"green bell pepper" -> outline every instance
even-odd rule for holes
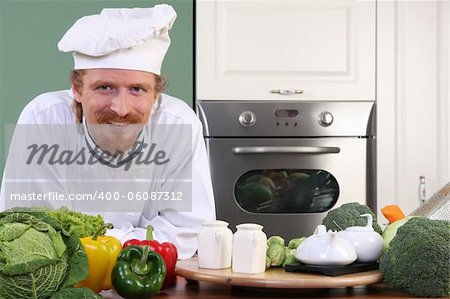
[[[161,255],[151,250],[149,246],[145,245],[146,246],[130,246],[122,250],[117,257],[116,263],[113,269],[111,278],[114,288],[119,295],[125,298],[142,299],[150,298],[158,292],[162,287],[166,273],[166,268],[165,263]]]

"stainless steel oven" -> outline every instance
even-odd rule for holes
[[[330,209],[354,201],[369,205],[372,209],[376,211],[375,176],[375,149],[374,102],[366,101],[354,102],[296,101],[198,101],[197,110],[204,127],[204,135],[210,161],[216,206],[217,218],[229,222],[232,229],[239,223],[252,222],[261,224],[268,235],[280,235],[288,239],[312,234],[316,225],[320,223]]]

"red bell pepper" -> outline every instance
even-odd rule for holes
[[[132,245],[136,245],[140,246],[147,245],[154,251],[160,254],[163,258],[165,262],[167,271],[163,286],[165,288],[174,282],[176,276],[175,271],[175,267],[177,262],[178,256],[177,248],[173,243],[167,242],[160,243],[153,239],[153,228],[150,224],[147,228],[146,240],[131,239],[127,241],[123,244],[123,249],[127,247]]]

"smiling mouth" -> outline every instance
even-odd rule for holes
[[[117,126],[121,127],[129,125],[129,123],[125,122],[108,122],[110,125]]]

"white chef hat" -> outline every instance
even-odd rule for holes
[[[58,43],[59,50],[63,52],[73,52],[74,62],[74,69],[112,68],[138,70],[154,73],[159,75],[164,57],[170,44],[170,40],[168,32],[176,18],[176,13],[171,6],[164,4],[148,8],[103,9],[100,14],[82,17],[70,28]]]

